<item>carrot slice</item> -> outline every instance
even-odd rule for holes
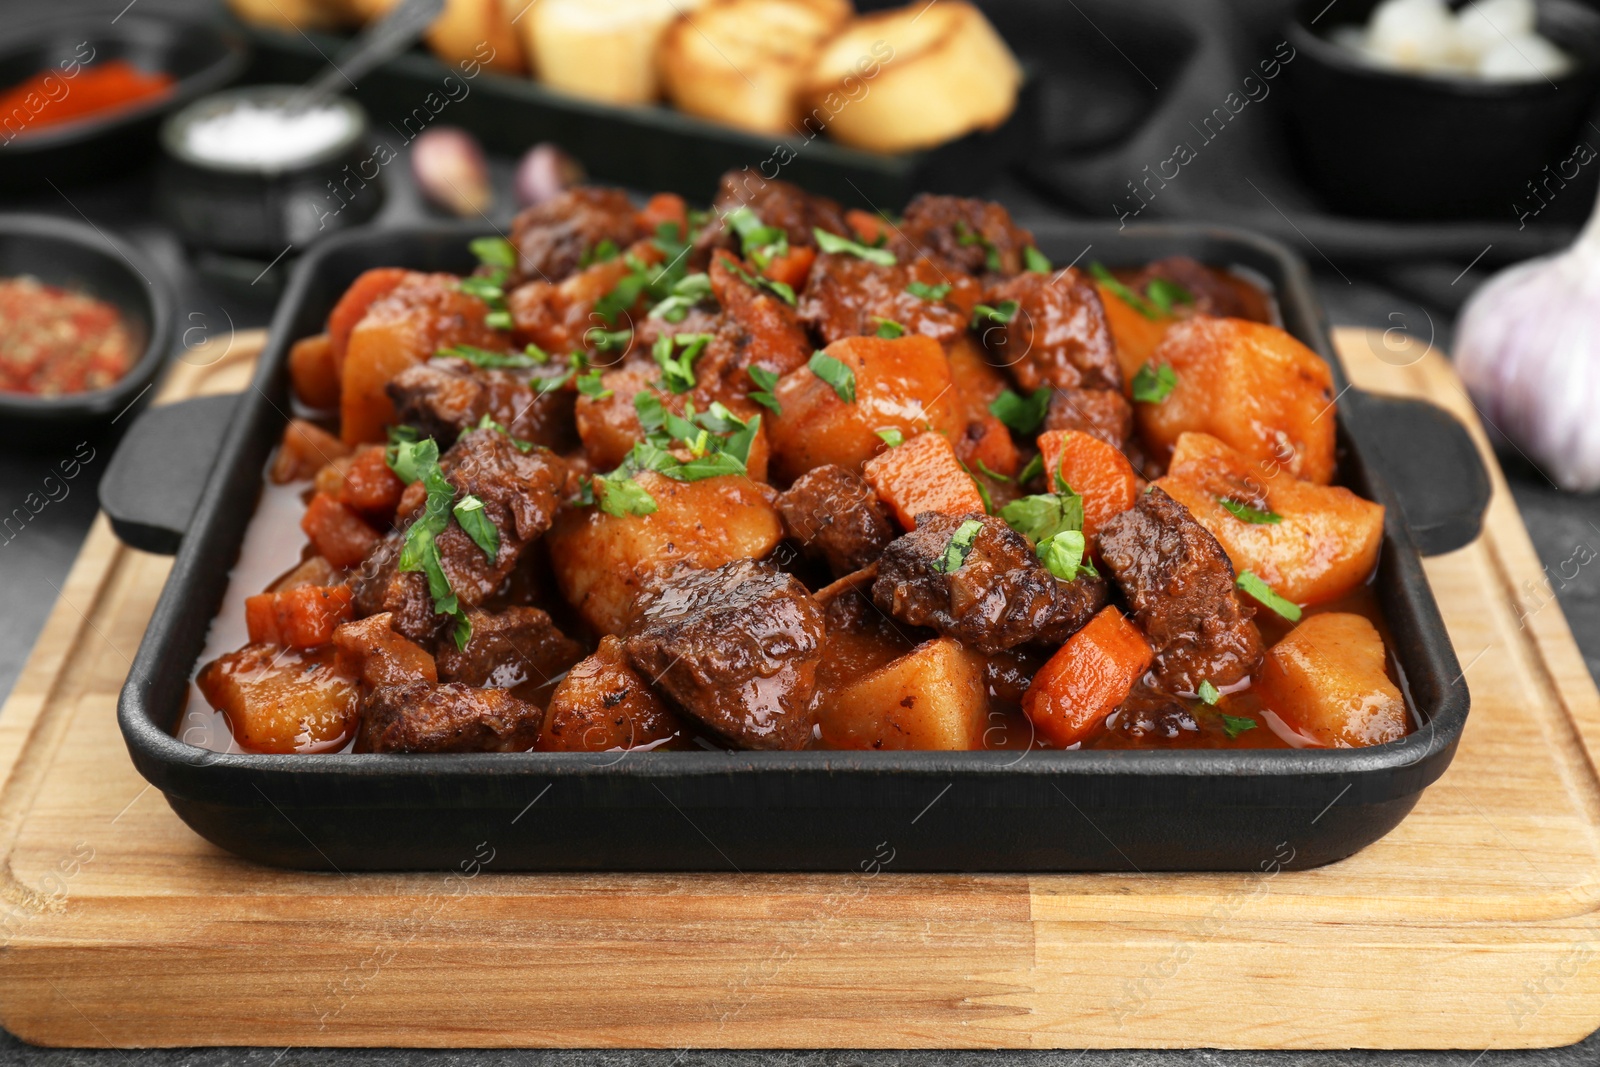
[[[887,221],[878,214],[858,209],[851,209],[846,212],[846,222],[861,242],[871,245],[882,239],[887,239],[890,231]]]
[[[308,406],[322,411],[339,407],[340,376],[329,336],[325,333],[300,339],[291,348],[289,358],[289,373],[294,394]]]
[[[796,292],[802,290],[811,270],[816,254],[815,249],[805,246],[793,246],[785,255],[773,257],[762,272],[769,279],[789,285]]]
[[[385,449],[380,446],[367,446],[358,451],[344,473],[338,496],[341,503],[386,524],[392,520],[406,486],[390,469],[385,458]]]
[[[679,237],[687,237],[687,207],[683,197],[672,193],[659,193],[652,196],[638,215],[639,225],[651,235],[655,235],[662,224],[673,223],[679,226]]]
[[[1051,492],[1059,489],[1055,476],[1058,472],[1071,489],[1082,496],[1084,511],[1084,534],[1091,540],[1105,521],[1133,507],[1137,499],[1139,479],[1124,455],[1113,446],[1091,435],[1078,431],[1048,431],[1037,438]]]
[[[1022,700],[1023,710],[1040,734],[1057,747],[1067,747],[1089,738],[1102,729],[1106,716],[1125,700],[1134,683],[1150,668],[1154,653],[1141,631],[1124,617],[1115,606],[1107,606],[1073,636],[1040,669]]]
[[[302,529],[310,539],[317,552],[338,568],[348,567],[359,563],[379,537],[376,531],[335,497],[324,493],[315,493],[301,521]]]
[[[347,289],[329,315],[327,332],[335,368],[341,368],[351,332],[364,316],[369,305],[397,287],[410,272],[400,268],[376,268],[365,272]]]
[[[984,502],[973,479],[961,466],[952,447],[943,435],[936,432],[924,432],[901,445],[889,449],[868,460],[863,466],[863,476],[892,511],[905,529],[915,529],[917,514],[931,511],[953,516],[985,512]]]
[[[329,644],[338,626],[353,617],[353,593],[347,585],[325,586],[307,585],[283,592],[258,594],[245,599],[246,621],[251,642],[310,649]]]

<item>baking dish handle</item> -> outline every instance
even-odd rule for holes
[[[1479,536],[1492,488],[1478,448],[1461,421],[1437,405],[1418,399],[1362,394],[1360,438],[1397,500],[1421,554],[1438,555],[1466,546]]]
[[[128,546],[148,552],[174,555],[192,517],[241,395],[236,393],[201,397],[148,409],[128,429],[107,468],[99,486],[99,502],[118,537]]]

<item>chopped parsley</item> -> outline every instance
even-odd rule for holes
[[[819,378],[831,386],[842,401],[846,403],[854,403],[856,398],[856,381],[854,373],[850,366],[820,350],[814,353],[808,364],[810,370]]]
[[[1027,246],[1024,250],[1024,263],[1026,271],[1049,274],[1054,268],[1050,260],[1034,246]]]
[[[1025,484],[1033,478],[1042,475],[1044,471],[1042,454],[1035,453],[1016,478],[1017,484],[1021,485]]]
[[[486,412],[472,429],[477,430],[492,430],[506,436],[511,444],[521,452],[527,454],[542,447],[533,442],[521,439],[512,435],[506,427],[496,421]]]
[[[1045,384],[1026,397],[1024,397],[1007,388],[989,404],[989,411],[1010,429],[1024,435],[1033,435],[1045,419],[1051,397],[1051,387]]]
[[[664,257],[662,264],[649,266],[632,253],[625,254],[624,259],[629,269],[610,290],[595,302],[593,311],[601,316],[607,326],[615,326],[618,318],[628,312],[642,298],[646,298],[653,304],[658,304],[673,295],[678,283],[686,281],[687,271],[686,264],[688,245],[681,235],[680,227],[675,222],[663,222],[657,228],[657,233],[650,241]]]
[[[406,529],[397,565],[400,572],[421,572],[426,578],[435,613],[455,617],[453,636],[458,648],[465,648],[471,637],[471,624],[443,569],[436,538],[448,527],[455,502],[455,489],[446,479],[440,466],[437,442],[431,438],[417,440],[409,428],[400,428],[392,436],[385,458],[393,472],[409,485],[421,481],[426,489],[426,499],[422,512]],[[464,526],[464,530],[483,548],[483,543]],[[486,520],[479,501],[477,514]],[[476,499],[468,496],[461,503]]]
[[[1300,607],[1273,591],[1267,583],[1251,571],[1246,570],[1237,575],[1236,584],[1238,588],[1280,616],[1292,622],[1298,622],[1303,614]]]
[[[755,363],[747,367],[747,373],[758,388],[749,392],[749,399],[767,408],[777,414],[781,414],[781,407],[773,392],[779,377],[776,372]]]
[[[592,493],[596,504],[603,513],[618,517],[629,515],[647,515],[658,511],[657,501],[634,480],[629,472],[620,468],[612,473],[595,476],[592,481]]]
[[[614,259],[619,255],[619,249],[613,240],[609,238],[604,238],[595,245],[585,249],[580,257],[579,266],[583,268]]]
[[[947,283],[932,285],[919,281],[911,281],[905,288],[905,292],[924,300],[932,302],[942,302],[952,289],[951,285]]]
[[[708,411],[696,414],[692,404],[686,405],[683,416],[667,410],[655,394],[641,393],[634,397],[634,407],[646,432],[645,439],[634,444],[620,468],[592,479],[592,497],[603,512],[616,516],[653,514],[658,508],[655,500],[633,477],[641,471],[651,471],[684,483],[722,475],[746,475],[750,449],[760,426],[760,415],[744,421],[719,402],[714,402]],[[676,441],[687,447],[690,458],[682,461],[668,449]]]
[[[764,225],[759,216],[747,206],[741,205],[724,216],[725,221],[740,236],[742,255],[764,271],[773,259],[788,255],[789,250],[787,231],[781,227]]]
[[[598,400],[606,399],[614,395],[613,390],[604,387],[602,380],[602,372],[598,367],[576,378],[577,389],[580,394]]]
[[[992,479],[1001,482],[1009,483],[1013,480],[1009,477],[991,469],[980,459],[977,463],[978,468],[983,474]]]
[[[586,331],[584,335],[584,343],[600,352],[625,351],[631,346],[633,332],[631,328],[624,328],[613,330],[607,330],[597,325]]]
[[[1039,545],[1063,532],[1081,531],[1083,523],[1083,497],[1069,489],[1063,493],[1048,493],[1025,496],[1009,502],[1000,510],[1000,517],[1015,530]]]
[[[499,546],[499,535],[497,529],[485,514],[483,501],[475,496],[468,494],[455,504],[452,510],[457,522],[468,535],[484,552],[489,562],[493,563],[497,558]]]
[[[948,574],[953,573],[961,567],[972,550],[976,537],[983,527],[981,521],[968,519],[962,522],[950,539],[943,555],[934,565],[937,571]]]
[[[1001,272],[1003,266],[999,251],[992,241],[980,233],[974,231],[963,221],[956,221],[955,228],[958,245],[964,246],[981,245],[985,251],[985,268],[993,272]]]
[[[1141,296],[1115,277],[1108,269],[1098,262],[1089,264],[1089,272],[1100,284],[1142,316],[1152,320],[1170,316],[1176,304],[1194,304],[1194,297],[1186,289],[1167,279],[1157,278],[1146,285],[1146,296]]]
[[[1282,516],[1270,511],[1260,510],[1242,502],[1227,497],[1218,497],[1218,503],[1233,516],[1241,521],[1252,524],[1266,524],[1275,525],[1282,522]]]
[[[484,236],[469,241],[469,249],[482,265],[509,271],[514,268],[517,262],[517,251],[510,241],[502,237],[494,236]]]
[[[988,321],[1002,326],[1011,322],[1017,313],[1018,305],[1016,301],[1008,300],[993,306],[986,304],[978,304],[974,309],[969,326],[971,330],[982,330]]]
[[[1136,373],[1131,384],[1133,398],[1136,402],[1151,403],[1161,403],[1169,396],[1177,384],[1177,376],[1175,370],[1168,364],[1154,365],[1146,361]]]
[[[1221,697],[1221,693],[1213,683],[1208,680],[1202,680],[1197,691],[1197,695],[1204,704],[1213,706],[1217,704]]]
[[[966,463],[958,459],[958,463],[963,471],[972,482],[978,493],[986,514],[994,514],[995,510],[991,495],[986,485],[976,477]]]
[[[893,427],[887,427],[876,430],[875,434],[891,448],[900,446],[904,441],[904,434],[900,429]]]
[[[1082,530],[1062,530],[1036,545],[1036,553],[1041,562],[1054,576],[1064,581],[1072,581],[1080,577],[1097,577],[1098,573],[1086,557],[1086,539]]]
[[[1258,724],[1253,718],[1227,715],[1219,713],[1219,717],[1230,740],[1236,739],[1244,732],[1256,728]]]
[[[704,271],[686,275],[672,286],[668,295],[650,310],[648,317],[675,323],[681,322],[691,308],[712,294],[709,277]]]
[[[895,266],[897,262],[895,255],[885,248],[870,247],[849,239],[815,227],[813,233],[820,250],[826,253],[843,253],[852,255],[880,266]]]
[[[1191,305],[1195,303],[1195,297],[1181,286],[1165,278],[1156,278],[1146,285],[1146,294],[1149,299],[1163,315],[1170,316],[1175,305],[1180,304]]]
[[[792,307],[797,305],[797,299],[792,287],[786,283],[768,278],[763,275],[753,275],[736,264],[726,259],[724,261],[732,272],[748,284],[758,289],[765,288]]]
[[[693,389],[698,382],[692,366],[711,339],[711,334],[695,334],[685,333],[671,336],[664,335],[658,338],[652,348],[652,356],[662,370],[662,385],[671,392],[681,394]]]
[[[885,339],[896,339],[902,337],[906,332],[906,328],[900,323],[894,320],[873,315],[873,320],[876,324],[876,336]]]

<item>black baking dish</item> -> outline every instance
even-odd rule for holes
[[[225,428],[211,473],[183,533],[186,505],[167,500],[176,522],[112,512],[113,522],[140,547],[182,545],[120,698],[119,722],[136,767],[195,831],[225,849],[268,864],[315,869],[454,869],[481,841],[493,844],[496,869],[860,870],[893,854],[892,870],[1262,870],[1292,855],[1293,867],[1315,866],[1349,855],[1393,828],[1451,761],[1468,711],[1468,690],[1423,572],[1420,552],[1457,548],[1476,536],[1489,488],[1475,449],[1460,423],[1431,405],[1342,392],[1338,416],[1344,482],[1389,509],[1377,585],[1418,728],[1400,742],[1356,750],[920,752],[721,752],[318,755],[221,754],[183,744],[171,734],[289,408],[285,366],[292,340],[321,330],[330,307],[361,270],[381,265],[461,272],[473,266],[466,244],[476,228],[451,225],[402,231],[352,233],[329,241],[300,263],[278,311],[252,387],[211,424]],[[1060,223],[1034,228],[1044,251],[1063,263],[1087,251],[1111,266],[1182,253],[1214,264],[1245,266],[1273,284],[1288,329],[1336,365],[1303,263],[1278,244],[1237,232],[1189,226],[1111,227]],[[162,427],[195,429],[180,405],[150,412],[117,459],[125,477],[150,477],[172,438]],[[118,499],[140,499],[123,484]]]

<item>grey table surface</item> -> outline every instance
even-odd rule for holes
[[[767,1052],[695,1050],[640,1051],[243,1049],[109,1050],[38,1049],[0,1030],[0,1063],[38,1065],[83,1064],[218,1067],[229,1063],[261,1067],[347,1067],[399,1063],[414,1067],[488,1067],[501,1064],[600,1064],[621,1067],[731,1067],[758,1064],[828,1067],[849,1065],[987,1067],[1184,1067],[1203,1064],[1272,1065],[1276,1067],[1351,1067],[1393,1063],[1405,1067],[1483,1067],[1590,1064],[1600,1062],[1600,1033],[1566,1049],[1408,1052],[1061,1051],[1057,1052],[919,1052],[863,1051]],[[154,259],[177,294],[181,323],[203,335],[264,324],[272,309],[272,294],[260,290],[221,291],[150,213],[150,174],[140,169],[91,186],[7,201],[6,208],[88,219],[133,241]],[[63,497],[50,503],[12,540],[0,540],[0,697],[9,693],[96,513],[95,486],[115,446],[114,435],[88,438],[97,454]],[[1582,544],[1600,549],[1600,497],[1560,494],[1541,474],[1520,460],[1506,460],[1507,476],[1541,559],[1553,568]],[[1391,328],[1399,324],[1448,348],[1451,308],[1421,306],[1386,285],[1329,273],[1316,279],[1332,324]],[[1552,582],[1592,674],[1600,670],[1600,580],[1585,571],[1570,583]],[[11,431],[0,428],[0,515],[37,489],[58,455],[23,450]],[[401,168],[391,168],[389,199],[376,224],[393,224],[418,217],[423,211]],[[1024,220],[1044,208],[1021,190],[1002,182],[994,192]],[[504,186],[508,167],[499,161],[496,181]],[[1476,279],[1470,275],[1459,283],[1465,292]]]

